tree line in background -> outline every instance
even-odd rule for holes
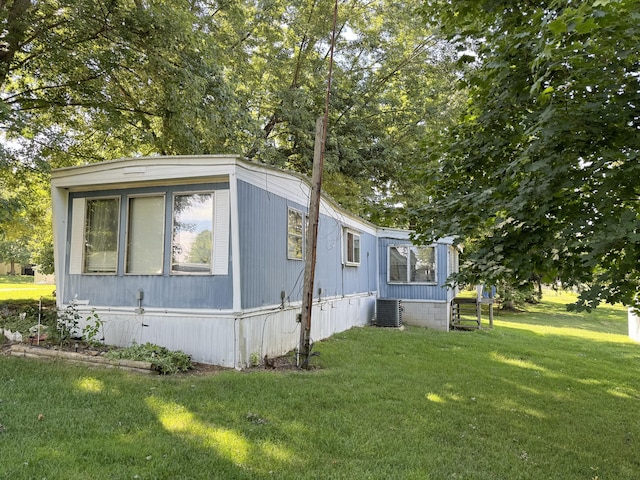
[[[638,104],[640,97],[638,59],[639,0],[510,2],[505,0],[409,0],[343,0],[340,5],[325,168],[324,190],[348,209],[382,226],[413,227],[422,241],[453,233],[465,244],[465,263],[459,281],[505,282],[517,286],[561,280],[568,285],[592,285],[582,294],[582,306],[592,307],[602,300],[633,303],[640,284],[637,261],[640,256],[638,165]],[[139,155],[237,153],[259,162],[308,174],[312,166],[315,119],[323,112],[333,1],[327,0],[170,0],[8,0],[0,3],[0,126],[4,140],[0,145],[0,244],[23,244],[37,262],[47,266],[52,258],[48,177],[49,169]]]

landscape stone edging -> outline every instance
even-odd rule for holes
[[[82,353],[70,352],[59,350],[55,350],[39,347],[34,347],[21,344],[13,344],[8,353],[12,356],[42,359],[59,359],[76,363],[94,366],[102,366],[108,368],[117,368],[140,373],[151,374],[158,374],[151,362],[146,362],[123,359],[109,359],[102,356],[90,356]]]

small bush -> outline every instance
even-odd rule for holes
[[[152,363],[153,367],[162,374],[171,374],[189,370],[192,366],[191,357],[181,351],[172,351],[166,348],[151,343],[147,343],[142,345],[135,344],[128,348],[113,350],[106,353],[105,356],[111,359],[124,359],[149,362]]]

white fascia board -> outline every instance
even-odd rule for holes
[[[236,156],[210,155],[206,156],[175,156],[130,158],[56,170],[52,171],[52,186],[72,190],[82,190],[90,187],[113,188],[122,188],[134,185],[139,186],[164,184],[192,183],[208,180],[216,180],[223,181],[227,179],[229,174],[235,170],[237,161],[241,158]]]
[[[377,227],[370,223],[346,211],[324,198],[321,200],[320,211],[321,213],[341,223],[342,225],[360,233],[367,233],[373,236],[377,236]]]
[[[377,234],[379,238],[385,238],[401,240],[411,240],[411,235],[416,232],[410,230],[387,228],[382,227],[377,229]],[[431,243],[436,244],[440,244],[453,245],[455,241],[456,237],[452,236],[447,236],[438,239]]]
[[[377,236],[380,238],[387,238],[401,240],[410,240],[410,234],[414,232],[407,230],[400,229],[386,228],[382,227],[377,229]]]
[[[279,170],[261,165],[244,162],[238,165],[237,174],[237,179],[261,189],[265,191],[302,205],[308,205],[310,193],[310,187],[307,179],[300,175]]]
[[[170,185],[193,183],[208,181],[229,181],[229,177],[235,173],[237,180],[245,181],[266,191],[303,205],[309,205],[310,190],[310,180],[303,175],[248,161],[237,155],[203,155],[201,156],[168,156],[129,158],[81,166],[58,169],[52,172],[52,187],[63,188],[73,191],[128,188],[133,186]],[[321,203],[321,213],[339,221],[344,225],[355,230],[376,235],[376,226],[343,209],[327,196],[323,196]]]
[[[237,179],[301,205],[308,206],[311,189],[310,179],[295,172],[284,171],[268,166],[246,162],[238,162]],[[322,196],[320,207],[320,213],[334,219],[343,225],[360,232],[376,235],[376,227],[372,224],[341,208],[330,198]]]

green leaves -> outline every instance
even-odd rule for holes
[[[640,191],[637,184],[640,119],[637,112],[638,72],[637,44],[640,27],[634,16],[638,8],[638,1],[618,2],[575,3],[561,0],[494,10],[494,2],[484,1],[468,9],[477,28],[477,49],[483,64],[468,72],[468,83],[473,85],[471,105],[459,125],[428,145],[442,170],[431,190],[432,203],[420,210],[420,231],[426,237],[457,233],[471,247],[464,250],[468,261],[467,280],[508,278],[516,283],[554,274],[570,285],[591,286],[582,296],[582,305],[592,307],[601,301],[622,301],[632,305],[640,288],[637,260],[640,250],[637,237]],[[441,26],[451,36],[468,34],[470,18],[453,18],[444,12]],[[474,38],[464,38],[465,43],[474,43]],[[505,268],[494,268],[496,261]]]

